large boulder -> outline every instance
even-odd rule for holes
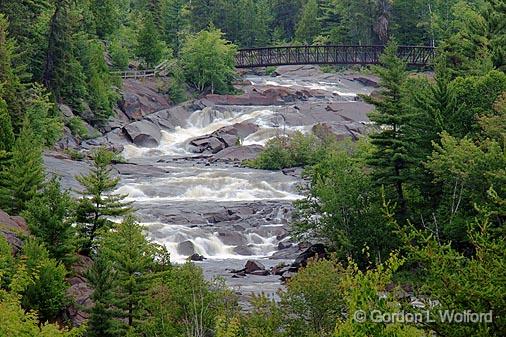
[[[144,116],[170,107],[170,103],[166,95],[160,93],[156,80],[152,79],[146,79],[142,81],[133,79],[128,79],[123,81],[122,94],[122,99],[119,104],[120,108],[131,121],[141,120]]]
[[[161,131],[159,127],[152,122],[145,120],[132,123],[124,127],[125,133],[130,140],[137,146],[153,148],[158,146],[160,143],[161,135]]]
[[[325,245],[321,244],[313,244],[303,252],[297,256],[297,257],[290,267],[290,271],[295,272],[302,267],[307,266],[308,260],[311,259],[325,259],[327,256]]]
[[[194,244],[190,241],[185,241],[178,244],[177,249],[178,254],[182,255],[183,256],[192,256],[194,253],[195,255],[195,248]]]
[[[226,146],[224,142],[218,138],[214,136],[210,135],[211,136],[204,136],[196,138],[190,141],[188,147],[189,151],[196,153],[210,153],[215,154],[226,148]]]
[[[258,125],[251,123],[239,123],[234,125],[224,127],[209,135],[198,137],[189,141],[188,150],[194,153],[208,153],[215,154],[227,148],[237,146],[243,139],[259,130]]]
[[[245,160],[251,160],[256,158],[263,150],[263,146],[259,145],[249,145],[247,146],[235,146],[229,147],[223,150],[216,154],[212,157],[212,161],[236,161],[241,162]]]
[[[266,268],[263,264],[258,261],[254,260],[248,260],[245,265],[244,270],[246,274],[251,274],[257,271],[265,271],[266,269]]]

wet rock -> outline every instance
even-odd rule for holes
[[[323,259],[327,257],[326,249],[323,244],[314,244],[308,248],[303,252],[299,255],[297,257],[290,267],[290,271],[296,271],[300,268],[306,266],[309,259]]]
[[[200,261],[204,261],[205,259],[205,257],[197,253],[194,254],[189,257],[190,262],[191,261],[200,262]]]
[[[295,273],[293,272],[288,271],[284,273],[283,273],[281,277],[281,282],[284,283],[288,282],[291,278],[295,276]]]
[[[247,244],[247,241],[243,234],[239,232],[231,231],[219,231],[218,233],[218,237],[222,243],[223,242],[226,245],[236,246],[245,245]]]
[[[256,158],[263,150],[263,146],[259,145],[250,145],[246,146],[233,146],[225,149],[214,155],[211,160],[214,161],[226,161],[224,162],[234,161],[241,162],[245,160],[251,160]]]
[[[293,244],[288,242],[279,242],[278,246],[278,250],[282,250],[287,249],[291,247],[292,247]]]
[[[377,77],[371,76],[367,76],[363,75],[365,76],[358,76],[354,77],[354,80],[366,86],[376,88],[380,86],[379,84],[379,80]]]
[[[233,249],[234,253],[243,256],[249,256],[254,255],[253,252],[250,247],[246,246],[238,246]]]
[[[297,258],[297,257],[301,252],[301,250],[296,245],[292,245],[291,247],[281,250],[278,251],[273,254],[269,257],[269,259],[278,260],[293,260]]]
[[[281,263],[277,265],[273,267],[272,266],[271,272],[273,275],[277,275],[280,276],[284,273],[288,271],[289,267],[288,265],[284,263]]]
[[[254,271],[250,273],[249,274],[257,276],[266,276],[270,275],[270,271],[268,270],[257,270],[255,271]]]
[[[129,139],[136,145],[143,147],[147,147],[151,148],[156,147],[159,145],[161,137],[161,132],[160,128],[153,123],[146,120],[136,122],[132,123],[124,127],[124,130]]]
[[[195,255],[195,249],[194,244],[190,241],[185,241],[178,244],[177,249],[178,254],[185,256],[192,256],[194,253]]]
[[[204,136],[191,140],[188,147],[189,151],[195,153],[210,153],[214,154],[219,152],[224,149],[225,149],[226,145],[218,138],[214,136]]]
[[[189,141],[189,150],[194,153],[210,153],[215,154],[229,147],[237,146],[241,141],[249,135],[257,131],[259,127],[257,125],[250,123],[240,123],[230,126],[224,127],[211,134],[193,139]]]
[[[264,265],[258,261],[254,260],[248,260],[246,263],[244,270],[246,274],[250,274],[256,271],[265,271],[266,269]]]

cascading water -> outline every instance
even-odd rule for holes
[[[318,121],[312,115],[299,112],[296,106],[287,112],[287,105],[260,106],[227,106],[198,110],[190,114],[185,123],[170,131],[163,131],[160,145],[155,149],[141,148],[131,145],[125,146],[124,155],[130,162],[148,163],[162,170],[164,174],[154,177],[147,176],[125,177],[118,192],[129,195],[128,200],[133,201],[139,217],[145,225],[149,236],[155,241],[166,246],[173,262],[182,262],[195,252],[208,259],[201,264],[208,276],[224,275],[224,268],[242,268],[245,259],[268,257],[278,250],[278,243],[288,241],[287,225],[290,220],[293,201],[301,198],[296,188],[301,179],[278,172],[248,169],[222,163],[209,164],[202,156],[192,153],[188,143],[195,138],[210,134],[222,128],[240,123],[252,123],[258,126],[258,130],[240,140],[242,145],[265,145],[268,140],[281,134],[288,134],[299,131],[307,134]],[[358,93],[367,93],[367,89],[360,91],[351,81],[334,81],[280,77],[276,78],[254,76],[248,78],[254,88],[277,86],[287,88],[293,87],[324,93],[333,100],[353,104]],[[330,101],[316,98],[313,102]],[[251,283],[239,284],[247,288]],[[262,289],[266,291],[264,278]],[[236,280],[228,279],[233,285]],[[271,265],[277,262],[266,262]]]

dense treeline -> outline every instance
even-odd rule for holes
[[[505,236],[506,52],[506,6],[502,0],[393,0],[299,0],[215,0],[38,0],[0,0],[0,209],[26,218],[30,232],[17,256],[0,235],[0,336],[217,336],[222,337],[361,336],[505,336],[506,309],[504,273],[506,245]],[[291,166],[305,166],[308,182],[307,198],[297,203],[298,216],[293,233],[301,238],[325,242],[334,254],[330,260],[311,263],[290,281],[278,304],[261,297],[254,300],[251,313],[240,313],[235,296],[220,283],[205,281],[201,271],[193,265],[172,266],[165,249],[148,241],[123,195],[113,194],[118,183],[110,169],[115,155],[101,148],[92,154],[92,171],[77,178],[82,187],[78,199],[62,189],[58,179],[45,177],[41,152],[60,138],[64,126],[80,131],[80,119],[100,127],[112,115],[120,85],[110,70],[153,66],[165,59],[173,60],[171,96],[184,99],[185,83],[198,91],[231,91],[235,45],[242,47],[289,43],[382,44],[393,38],[402,44],[432,44],[441,47],[434,77],[409,74],[404,64],[395,57],[396,43],[390,44],[377,71],[382,81],[380,94],[363,98],[377,107],[370,117],[375,126],[370,135],[356,143],[338,142],[323,135],[273,139],[252,166],[275,169]],[[400,307],[411,313],[418,309],[404,301],[400,288],[410,287],[417,298],[438,301],[438,307],[425,303],[425,310],[493,312],[493,323],[448,324],[438,320],[425,324],[358,322],[351,315],[355,310],[392,312]],[[85,276],[94,289],[88,324],[70,331],[64,313],[69,304],[67,277],[74,275],[73,263],[88,256],[94,263]],[[60,102],[70,106],[79,117],[67,121],[58,110]]]

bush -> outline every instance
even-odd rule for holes
[[[264,149],[257,158],[253,160],[245,161],[244,164],[249,167],[260,169],[278,170],[283,168],[296,167],[314,164],[321,158],[326,149],[331,146],[332,142],[323,142],[312,134],[305,135],[300,132],[297,132],[288,138],[284,137],[278,137],[269,141]]]
[[[80,117],[75,116],[71,118],[67,121],[67,125],[71,131],[73,135],[83,139],[86,139],[88,136],[88,131],[83,121]]]
[[[219,93],[228,93],[233,91],[231,83],[235,76],[235,62],[236,46],[223,38],[223,34],[220,30],[211,28],[200,32],[187,38],[182,48],[181,55],[181,59],[184,72],[187,82],[201,92],[208,90]]]
[[[25,242],[23,249],[23,253],[26,257],[27,269],[33,280],[31,284],[27,286],[23,294],[22,305],[25,309],[38,311],[40,320],[42,322],[55,319],[56,317],[63,309],[68,302],[66,292],[68,285],[65,280],[66,270],[62,264],[58,264],[54,259],[50,259],[47,250],[35,240]]]

